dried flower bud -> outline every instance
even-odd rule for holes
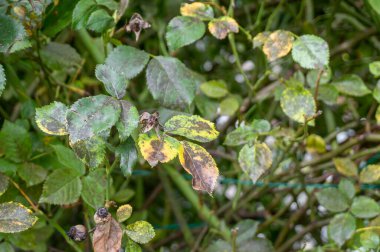
[[[85,226],[81,225],[75,225],[77,226],[72,226],[68,232],[67,233],[68,237],[73,240],[79,242],[84,241],[87,237],[87,232]]]
[[[96,214],[98,217],[102,218],[106,218],[108,215],[108,210],[104,207],[100,207],[102,208],[97,209]]]
[[[136,41],[138,41],[140,34],[143,29],[146,29],[151,27],[151,25],[142,18],[140,14],[136,13],[134,13],[131,18],[129,22],[126,26],[126,31],[129,32],[134,32],[136,37]]]
[[[111,218],[111,213],[110,215],[106,207],[100,207],[96,212],[94,216],[94,220],[96,224],[103,224],[109,222]]]
[[[151,114],[147,112],[143,112],[140,116],[139,123],[140,123],[142,127],[141,129],[142,133],[145,133],[158,126],[159,124],[158,117],[159,119],[159,113],[157,112],[155,112]]]

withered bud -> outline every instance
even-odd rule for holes
[[[98,209],[97,209],[96,213],[98,216],[98,217],[102,218],[106,218],[108,216],[108,212],[107,208],[103,207],[102,207]]]
[[[87,232],[85,226],[81,225],[75,225],[77,226],[72,226],[68,232],[67,233],[68,237],[73,240],[77,242],[79,242],[84,241],[87,237]]]
[[[139,121],[142,127],[141,128],[142,133],[145,133],[158,126],[159,124],[158,117],[159,119],[159,113],[157,112],[155,112],[151,114],[147,112],[143,112],[140,116]]]
[[[129,22],[126,26],[125,28],[127,32],[134,32],[136,37],[136,41],[138,41],[140,34],[143,29],[146,29],[151,27],[151,25],[142,18],[140,14],[136,13],[134,13],[131,18]]]
[[[110,221],[111,217],[111,215],[105,207],[98,208],[94,216],[94,220],[96,224],[102,224]]]

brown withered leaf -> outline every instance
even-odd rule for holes
[[[267,57],[269,61],[272,61],[285,56],[291,51],[293,44],[293,37],[291,33],[287,31],[281,30],[277,30],[269,35],[268,39],[264,42],[263,51]]]
[[[216,38],[221,40],[222,39],[226,38],[227,34],[232,32],[234,33],[238,33],[239,31],[239,26],[235,19],[234,19],[230,17],[224,16],[213,20],[209,22],[208,27],[209,30],[212,35]]]
[[[106,217],[102,217],[95,213],[94,219],[96,224],[96,228],[93,237],[93,241],[92,241],[94,252],[118,252],[121,247],[122,234],[122,230],[118,222],[114,219],[112,217],[110,213],[107,213]]]
[[[155,112],[151,114],[147,112],[144,112],[140,115],[139,122],[141,126],[141,131],[142,133],[146,133],[152,129],[158,127],[159,125],[159,120],[158,122],[159,114],[158,112]]]
[[[151,27],[151,25],[143,19],[141,15],[137,13],[134,13],[131,18],[129,22],[125,27],[127,32],[133,32],[135,33],[136,41],[138,41],[140,34],[143,29],[146,29]]]
[[[210,194],[212,194],[216,184],[219,173],[219,171],[214,160],[210,154],[202,147],[196,144],[187,141],[183,141],[181,146],[178,151],[179,157],[180,162],[184,169],[193,176],[192,185],[195,190],[201,190],[206,191]]]

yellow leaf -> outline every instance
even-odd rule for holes
[[[356,164],[348,158],[334,158],[333,161],[335,166],[339,173],[340,173],[346,176],[357,176],[358,173]]]
[[[322,153],[326,152],[326,146],[325,142],[323,138],[317,135],[313,134],[312,134],[308,136],[306,140],[306,148],[308,152],[312,153],[316,152],[318,153]]]
[[[141,152],[144,158],[152,167],[156,166],[158,162],[164,163],[168,162],[176,157],[178,153],[178,149],[180,145],[178,141],[170,136],[163,135],[160,140],[157,135],[140,134],[138,140],[138,144]]]
[[[291,33],[287,31],[279,30],[277,30],[269,35],[268,39],[265,40],[263,48],[263,51],[267,57],[269,61],[272,61],[285,56],[291,51],[293,43],[293,37]]]
[[[185,3],[181,5],[180,12],[182,16],[186,16],[202,18],[210,18],[210,19],[214,17],[214,15],[212,7],[203,3],[198,2],[194,2],[189,4]]]
[[[368,165],[366,168],[361,171],[360,176],[360,182],[363,183],[372,183],[377,182],[380,178],[380,165]]]
[[[262,33],[258,33],[253,39],[253,48],[261,47],[268,39],[269,38],[270,32],[260,32]]]
[[[234,33],[238,33],[239,31],[239,26],[237,22],[232,18],[230,17],[224,16],[217,19],[214,19],[208,23],[208,28],[210,32],[214,37],[218,39],[222,39],[226,38],[227,34],[232,32]]]
[[[131,216],[132,212],[132,206],[128,204],[124,204],[126,205],[123,205],[118,208],[116,213],[117,219],[119,222],[123,222],[127,220]]]
[[[211,195],[216,185],[217,180],[219,173],[219,171],[214,160],[210,154],[202,147],[196,144],[187,141],[183,141],[181,146],[178,151],[179,155],[179,159],[181,164],[186,171],[193,176],[192,185],[195,190],[199,190],[206,191]]]

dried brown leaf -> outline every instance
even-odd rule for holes
[[[104,218],[102,218],[96,213],[94,218],[97,225],[93,237],[93,242],[92,240],[94,252],[118,252],[121,247],[122,234],[122,230],[119,224],[116,220],[112,218],[111,214],[109,214]]]

